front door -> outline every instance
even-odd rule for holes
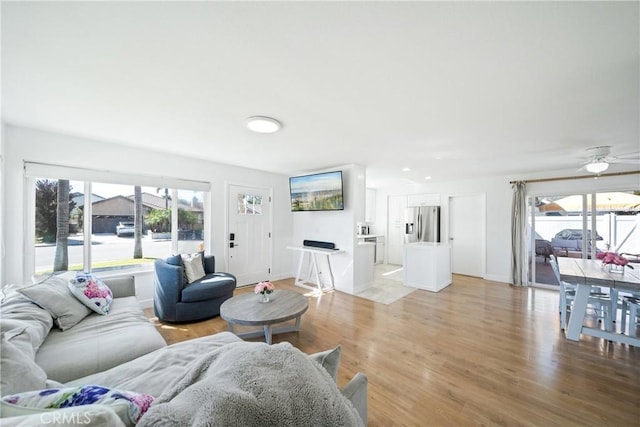
[[[228,250],[228,271],[235,275],[239,286],[252,284],[269,279],[271,258],[271,200],[271,189],[249,187],[233,185],[229,185],[228,214],[228,234],[227,238]]]

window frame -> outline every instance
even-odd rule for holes
[[[24,277],[30,277],[34,280],[38,280],[35,269],[35,248],[34,243],[36,235],[35,231],[36,191],[35,185],[37,179],[49,179],[56,180],[65,179],[83,182],[83,188],[84,194],[91,194],[93,182],[136,186],[135,185],[170,188],[172,214],[171,247],[172,253],[178,253],[178,190],[199,191],[203,193],[203,237],[205,248],[210,246],[210,237],[209,224],[211,216],[211,183],[163,176],[135,175],[112,171],[98,170],[24,161],[24,222],[25,226],[23,231]],[[92,258],[92,209],[90,203],[85,211],[85,219],[83,225],[83,271],[91,272]],[[147,271],[151,268],[139,265],[118,269],[118,273],[137,271]]]

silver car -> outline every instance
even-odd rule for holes
[[[135,231],[135,226],[134,222],[120,222],[116,227],[116,233],[118,237],[127,236],[133,236]]]

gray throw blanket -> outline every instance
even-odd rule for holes
[[[285,342],[269,346],[263,343],[237,342],[213,351],[194,361],[188,373],[167,389],[154,403],[138,423],[139,427],[154,426],[330,426],[362,426],[363,422],[349,400],[342,395],[334,381],[321,365],[311,360],[302,352]]]

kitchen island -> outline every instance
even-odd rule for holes
[[[432,242],[417,242],[405,244],[403,250],[403,279],[404,285],[434,292],[439,291],[452,283],[451,266],[450,256],[451,252],[451,248],[449,244],[436,243]]]

